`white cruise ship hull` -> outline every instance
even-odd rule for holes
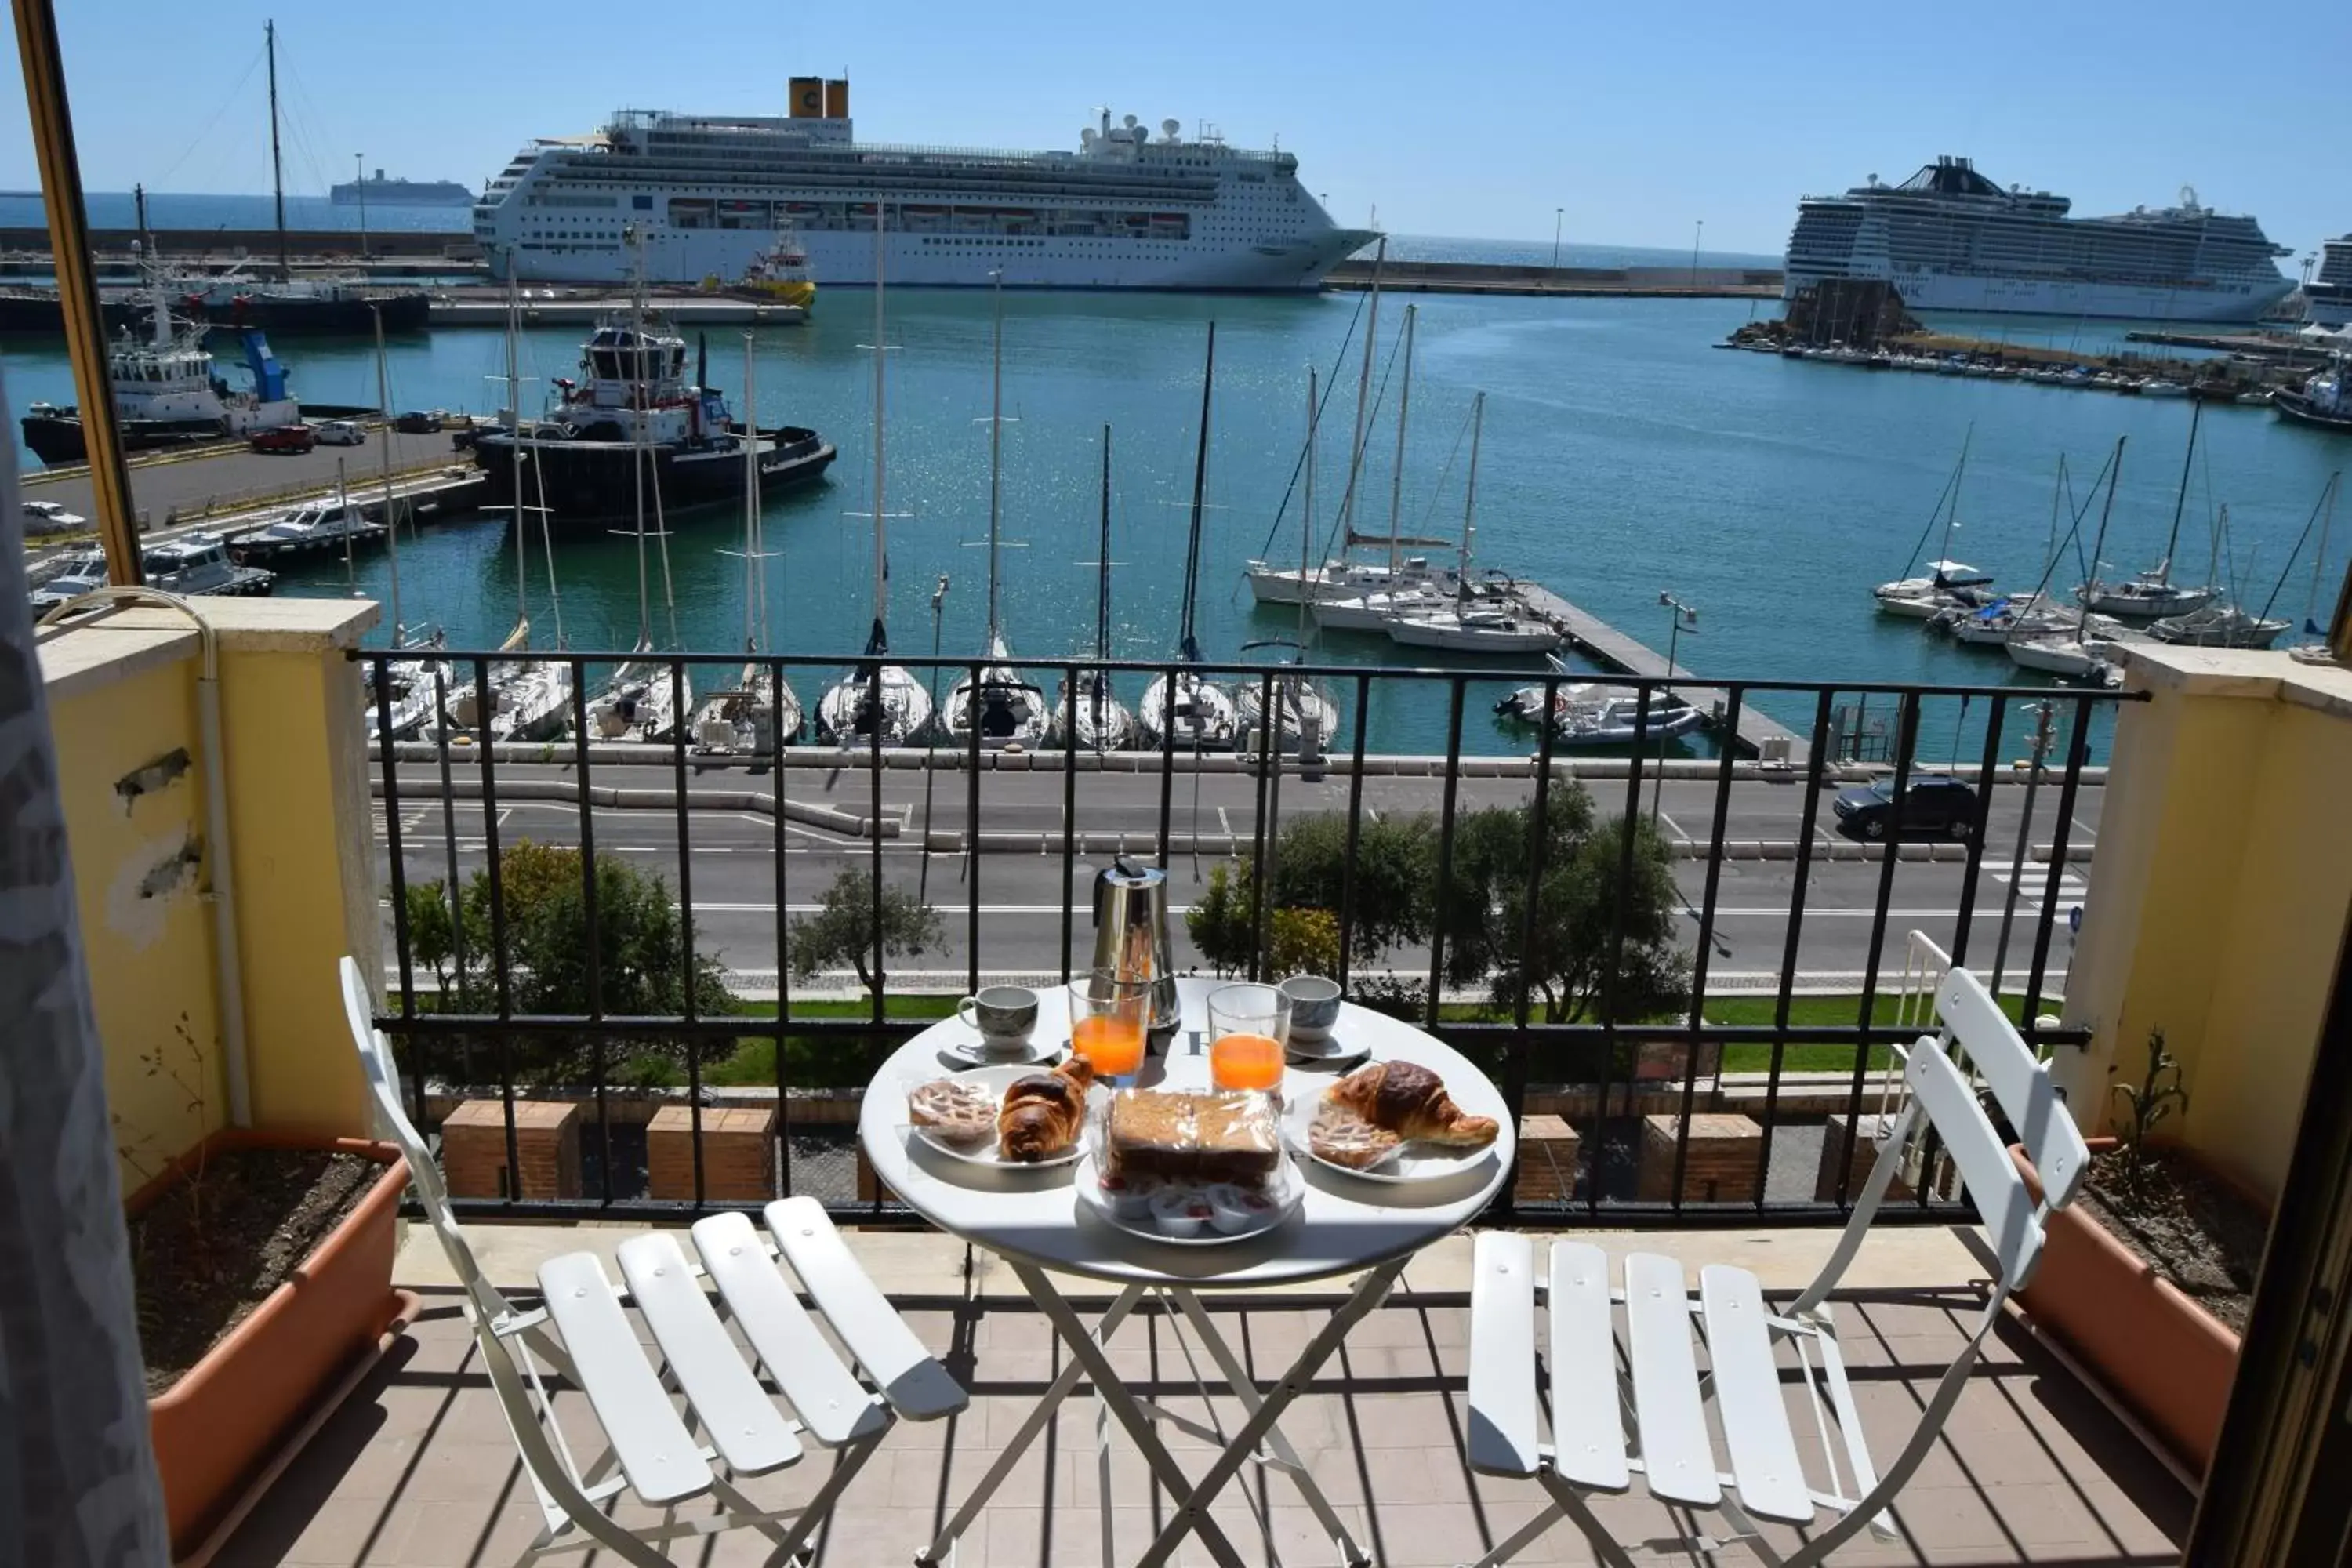
[[[2249,283],[2186,284],[2176,288],[2078,283],[2057,280],[1890,269],[1874,275],[1894,284],[1908,310],[1915,312],[1988,313],[2121,319],[2180,322],[2242,322],[2256,320],[2286,295],[2293,286],[2283,279],[2276,287]],[[1798,289],[1823,281],[1829,275],[1790,268],[1785,275],[1784,298],[1793,299]]]

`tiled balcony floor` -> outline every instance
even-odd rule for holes
[[[425,1310],[411,1333],[294,1464],[217,1559],[220,1568],[279,1564],[509,1564],[539,1519],[452,1292],[422,1277]],[[2011,1321],[1990,1345],[1939,1443],[1897,1506],[1903,1542],[1852,1544],[1835,1563],[2148,1564],[2175,1563],[2191,1505],[2184,1490],[2024,1329]],[[1541,1506],[1535,1485],[1470,1477],[1459,1455],[1468,1314],[1451,1254],[1413,1268],[1394,1299],[1362,1323],[1282,1426],[1377,1563],[1405,1568],[1471,1562]],[[974,1394],[971,1409],[950,1423],[898,1426],[846,1493],[816,1559],[829,1568],[904,1568],[1000,1450],[1062,1361],[1045,1321],[1015,1296],[991,1291],[984,1268],[962,1296],[942,1289],[908,1312],[909,1322]],[[1109,1562],[1132,1563],[1167,1515],[1168,1502],[1115,1428],[1108,1455],[1097,1459],[1095,1407],[1081,1389],[963,1541],[961,1568],[1053,1568],[1104,1561],[1097,1501],[1107,1476],[1113,1505]],[[1874,1454],[1891,1458],[1980,1300],[1964,1270],[1945,1270],[1948,1286],[1892,1286],[1862,1268],[1862,1288],[1838,1298],[1842,1332]],[[1332,1561],[1309,1513],[1279,1475],[1251,1480],[1262,1522],[1233,1489],[1214,1509],[1247,1561],[1309,1564]],[[1243,1308],[1218,1321],[1261,1377],[1277,1374],[1323,1317],[1324,1303],[1301,1296]],[[1113,1359],[1181,1415],[1203,1410],[1168,1321],[1136,1321],[1112,1342]],[[1605,1500],[1597,1510],[1642,1561],[1688,1562],[1662,1508]],[[908,1253],[935,1254],[932,1278],[953,1278],[961,1250],[942,1237],[863,1238],[899,1249],[874,1270],[895,1293],[904,1290]],[[786,1506],[820,1485],[830,1460],[815,1448],[797,1468],[745,1487],[761,1502]],[[679,1563],[759,1563],[768,1544],[749,1531],[677,1549]],[[1582,1536],[1562,1522],[1517,1560],[1531,1564],[1592,1562]],[[1607,1240],[1696,1258],[1710,1250],[1706,1232]],[[1205,1465],[1205,1446],[1163,1427],[1181,1464]],[[1216,1409],[1228,1427],[1239,1418],[1229,1396]],[[1210,1561],[1194,1542],[1179,1561]],[[594,1232],[557,1233],[575,1247]]]

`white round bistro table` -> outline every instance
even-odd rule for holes
[[[1127,1429],[1176,1508],[1139,1568],[1164,1563],[1187,1534],[1197,1533],[1217,1563],[1237,1568],[1242,1560],[1209,1512],[1209,1503],[1246,1462],[1268,1464],[1288,1475],[1349,1565],[1369,1562],[1280,1432],[1277,1420],[1357,1322],[1381,1302],[1412,1255],[1467,1223],[1496,1195],[1514,1162],[1517,1132],[1501,1093],[1484,1073],[1442,1041],[1402,1021],[1351,1005],[1343,1005],[1334,1037],[1369,1047],[1370,1061],[1412,1060],[1436,1072],[1464,1113],[1494,1117],[1501,1131],[1483,1157],[1442,1178],[1407,1184],[1377,1182],[1296,1159],[1306,1194],[1300,1210],[1266,1232],[1224,1245],[1185,1247],[1139,1237],[1103,1221],[1076,1195],[1072,1164],[1035,1169],[979,1166],[941,1153],[909,1132],[906,1093],[957,1068],[940,1050],[976,1037],[960,1020],[944,1020],[908,1042],[887,1061],[863,1096],[859,1141],[877,1179],[934,1226],[1005,1259],[1071,1352],[1071,1361],[919,1563],[940,1563],[1082,1375],[1091,1379],[1106,1411]],[[1123,1384],[1103,1347],[1145,1293],[1160,1296],[1199,1336],[1248,1418],[1229,1436],[1211,1432],[1143,1402]],[[1198,1301],[1199,1291],[1261,1289],[1359,1274],[1355,1287],[1270,1390],[1263,1394]],[[1181,979],[1182,1019],[1163,1057],[1148,1058],[1136,1083],[1175,1089],[1209,1089],[1206,997],[1222,981]],[[1152,1428],[1157,1418],[1224,1443],[1217,1458],[1195,1483],[1179,1469]],[[1091,1328],[1052,1281],[1054,1272],[1121,1285],[1123,1289]],[[1066,992],[1043,990],[1035,1040],[1052,1045],[1068,1039]],[[1347,1068],[1288,1068],[1281,1086],[1286,1099],[1319,1094]]]

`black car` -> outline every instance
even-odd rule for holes
[[[1891,779],[1839,792],[1832,806],[1841,827],[1867,839],[1948,837],[1965,840],[1976,830],[1979,805],[1976,791],[1969,784],[1948,775],[1925,774],[1910,778],[1898,815]]]

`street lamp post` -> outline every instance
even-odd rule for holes
[[[364,153],[355,153],[355,182],[358,187],[359,205],[359,240],[361,258],[366,260],[368,254],[368,242],[366,215],[366,184],[364,172]]]
[[[1696,289],[1698,263],[1705,221],[1701,219],[1696,222],[1692,257],[1690,278],[1690,284],[1693,289]]]
[[[1564,207],[1555,207],[1555,236],[1552,248],[1551,269],[1556,272],[1559,268],[1561,229],[1564,219]]]
[[[1662,591],[1659,595],[1660,605],[1670,609],[1670,637],[1665,679],[1668,684],[1661,689],[1660,697],[1671,696],[1671,682],[1675,674],[1679,635],[1685,630],[1696,636],[1698,630],[1698,610],[1680,602],[1668,591]],[[1657,773],[1654,781],[1651,820],[1654,829],[1659,817],[1663,784],[1664,744],[1662,741]]]

